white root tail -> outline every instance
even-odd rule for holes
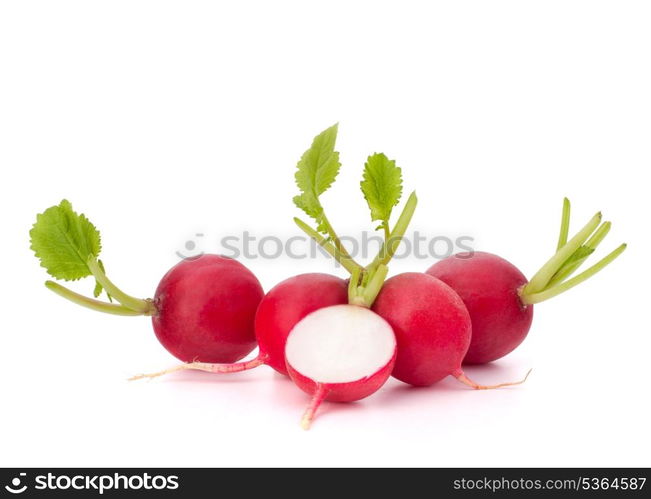
[[[319,383],[312,397],[312,399],[303,416],[301,420],[301,426],[304,430],[308,430],[311,426],[314,419],[317,411],[327,395],[328,391],[323,384]]]
[[[473,381],[465,375],[462,369],[459,369],[452,374],[457,380],[476,390],[483,390],[501,388],[503,387],[519,385],[525,382],[531,373],[532,369],[530,369],[522,380],[513,382],[508,382],[492,385],[481,385]]]
[[[230,364],[221,364],[197,362],[184,363],[162,371],[146,374],[140,374],[129,378],[129,381],[144,379],[146,378],[151,379],[178,371],[187,370],[199,370],[214,373],[230,373],[239,372],[252,369],[261,365],[265,364],[268,356],[264,354],[260,354],[252,360]]]

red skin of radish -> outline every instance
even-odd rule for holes
[[[158,313],[152,317],[153,328],[159,341],[172,355],[185,362],[232,363],[244,357],[255,348],[254,318],[259,304],[265,294],[255,275],[237,260],[217,255],[203,255],[198,257],[184,260],[170,269],[160,282],[153,299]]]
[[[308,273],[295,276],[280,283],[270,290],[260,304],[255,319],[255,330],[260,350],[259,358],[265,363],[283,375],[288,375],[285,360],[285,346],[288,335],[296,324],[307,315],[321,308],[348,303],[348,286],[345,280],[328,274],[316,273]]]
[[[351,402],[365,398],[373,394],[383,386],[391,374],[397,357],[397,349],[390,361],[382,368],[371,376],[356,381],[343,383],[318,383],[295,370],[291,365],[287,364],[287,369],[291,378],[298,387],[305,392],[314,397],[319,387],[324,395],[318,400],[317,405],[324,400],[335,402]]]
[[[193,369],[216,373],[233,373],[248,370],[267,364],[283,375],[288,375],[285,360],[285,348],[288,336],[296,324],[309,314],[321,308],[348,303],[348,285],[346,281],[328,274],[310,273],[290,278],[276,285],[258,304],[253,327],[247,321],[247,334],[249,326],[255,329],[255,337],[252,343],[247,341],[247,348],[242,350],[234,360],[229,362],[211,361],[195,360],[196,355],[184,364],[157,373],[137,375],[130,379],[152,378],[184,369]],[[181,329],[174,329],[174,339],[196,336],[193,329],[186,329],[186,324],[181,324]],[[259,354],[249,361],[234,362],[250,352],[258,340]],[[213,340],[217,352],[221,352],[218,339]],[[250,309],[246,311],[246,318],[251,318]],[[192,352],[196,345],[191,345]],[[219,313],[217,308],[215,314]]]
[[[421,273],[405,273],[394,276],[386,281],[372,308],[392,326],[397,342],[397,356],[392,375],[403,382],[416,386],[429,386],[450,375],[465,378],[461,369],[461,364],[470,343],[471,333],[471,323],[469,314],[460,297],[447,285],[434,277]]]
[[[527,335],[533,319],[533,305],[523,306],[518,292],[529,281],[517,268],[507,261],[493,254],[481,252],[456,254],[439,262],[428,269],[426,273],[441,280],[454,289],[463,301],[470,315],[472,323],[472,337],[469,349],[463,362],[467,364],[482,364],[496,360],[506,355],[520,345]]]

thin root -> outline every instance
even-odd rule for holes
[[[268,356],[263,354],[256,357],[252,360],[230,364],[224,364],[197,362],[184,363],[162,371],[148,374],[140,374],[129,378],[129,382],[146,378],[151,379],[182,370],[199,370],[214,373],[228,373],[239,372],[255,368],[265,363]]]
[[[324,385],[319,383],[316,388],[311,401],[304,414],[301,420],[301,426],[304,430],[308,430],[310,428],[315,416],[318,409],[324,400],[328,392],[328,391]]]
[[[519,385],[525,382],[531,373],[532,369],[530,369],[522,380],[514,382],[507,382],[494,385],[481,385],[476,383],[466,376],[462,369],[458,369],[453,375],[456,379],[470,387],[476,390],[483,390],[501,388],[503,387]]]

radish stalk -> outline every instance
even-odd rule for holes
[[[363,290],[362,297],[362,302],[367,306],[371,306],[379,293],[388,274],[389,268],[384,264],[380,264],[370,278],[368,283]]]
[[[110,281],[101,267],[97,259],[90,257],[87,261],[87,265],[90,271],[100,285],[105,289],[108,294],[114,298],[124,306],[143,315],[154,315],[156,310],[152,300],[139,299],[131,296],[125,293],[117,287],[114,283]]]
[[[90,298],[75,292],[53,281],[46,281],[45,286],[50,290],[62,297],[72,302],[95,311],[123,316],[138,316],[143,314],[141,313],[117,304],[103,302],[103,301]]]
[[[584,246],[587,250],[586,255],[576,259],[574,262],[566,262],[550,281],[548,287],[552,287],[554,285],[563,281],[574,273],[582,264],[594,251],[603,240],[610,230],[611,226],[611,222],[604,222],[601,225],[586,242]]]
[[[339,170],[339,153],[334,150],[337,130],[336,125],[318,135],[299,161],[295,179],[302,194],[294,198],[295,204],[318,223],[318,227],[314,229],[298,218],[294,218],[295,223],[341,264],[351,275],[349,294],[349,302],[360,306],[371,307],[388,273],[388,264],[396,252],[414,214],[417,204],[416,192],[411,193],[393,229],[390,229],[390,219],[393,209],[399,202],[402,192],[402,173],[399,167],[382,153],[377,153],[368,157],[360,186],[370,209],[372,220],[381,222],[377,229],[383,231],[384,240],[378,254],[368,266],[362,268],[346,251],[337,234],[326,216],[319,197],[334,182]]]
[[[343,244],[329,221],[326,216],[324,212],[322,212],[321,217],[321,223],[324,228],[326,233],[330,236],[330,238],[333,242],[339,254],[345,259],[354,261],[348,252]]]
[[[348,291],[348,303],[353,304],[358,304],[362,301],[359,298],[359,294],[360,282],[359,282],[362,269],[355,267],[351,273],[351,276],[349,280]]]
[[[563,201],[563,205],[560,231],[559,238],[557,246],[557,251],[561,249],[567,242],[568,235],[569,231],[570,217],[570,208],[571,208],[569,199],[566,197]]]
[[[381,264],[387,265],[394,255],[398,248],[401,241],[404,236],[414,214],[417,204],[417,197],[415,192],[412,192],[409,197],[401,214],[394,228],[386,238],[378,254],[373,261],[367,268],[368,272],[373,272]]]
[[[598,262],[580,274],[568,280],[554,286],[546,289],[538,293],[530,294],[523,294],[521,298],[524,304],[533,304],[541,302],[554,297],[568,290],[585,281],[603,269],[618,257],[628,246],[624,243]]]
[[[570,219],[570,201],[565,197],[563,204],[561,227],[557,251],[532,278],[532,279],[519,290],[521,301],[524,305],[530,305],[544,301],[560,294],[583,282],[597,273],[617,258],[626,248],[626,244],[621,245],[587,270],[573,278],[568,279],[587,259],[595,250],[611,229],[611,222],[601,223],[602,216],[600,212],[593,216],[591,220],[571,239],[567,241]]]
[[[297,217],[295,217],[294,221],[298,227],[302,230],[320,246],[325,249],[328,253],[348,271],[352,274],[352,271],[361,269],[361,266],[350,257],[343,253],[326,238]]]
[[[602,217],[601,213],[596,213],[590,220],[574,237],[557,251],[541,268],[532,278],[523,291],[523,294],[532,294],[540,291],[544,289],[555,274],[562,266],[581,246],[586,241],[599,225]]]

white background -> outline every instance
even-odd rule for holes
[[[131,0],[107,2],[3,2],[0,8],[0,134],[2,258],[0,349],[0,466],[163,465],[239,466],[243,465],[648,466],[651,418],[648,367],[651,333],[648,323],[649,182],[651,115],[651,8],[648,2],[619,1],[473,2],[294,1],[184,2]],[[404,168],[406,190],[417,188],[420,200],[413,227],[431,234],[473,235],[476,248],[501,254],[531,276],[554,249],[563,195],[573,199],[575,229],[599,209],[615,224],[599,255],[627,241],[629,250],[601,275],[563,296],[536,307],[534,325],[526,342],[514,353],[490,366],[469,368],[468,374],[485,383],[514,379],[535,368],[527,384],[511,389],[475,393],[450,378],[428,389],[413,389],[392,380],[377,395],[353,405],[326,405],[307,434],[297,425],[308,397],[267,367],[230,377],[186,372],[150,382],[127,383],[128,375],[172,366],[176,361],[158,345],[147,319],[104,316],[76,307],[49,293],[41,284],[47,276],[29,250],[28,231],[37,213],[66,196],[102,230],[105,262],[110,276],[131,294],[150,296],[186,240],[205,232],[205,251],[217,251],[219,235],[249,230],[257,234],[299,235],[292,223],[293,166],[314,135],[338,120],[340,127],[339,149],[344,166],[337,184],[323,199],[332,220],[344,234],[372,227],[357,185],[366,155],[383,150]],[[267,288],[293,274],[309,271],[340,272],[325,258],[307,261],[243,259]],[[399,260],[391,272],[425,270],[434,260]],[[92,282],[81,282],[75,288],[90,293]]]

